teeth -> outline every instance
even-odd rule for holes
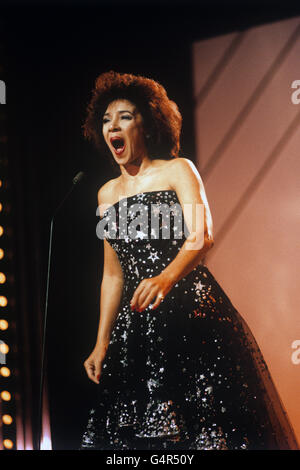
[[[123,153],[124,149],[124,145],[123,147],[116,149],[115,150],[116,153],[119,154]]]

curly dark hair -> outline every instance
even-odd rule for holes
[[[157,158],[168,159],[179,156],[180,144],[180,136],[182,121],[182,117],[175,102],[169,99],[165,88],[158,82],[148,78],[138,75],[109,71],[98,76],[95,83],[95,88],[92,93],[92,97],[87,107],[87,116],[82,127],[84,136],[88,140],[93,141],[97,149],[106,154],[111,156],[102,134],[102,117],[109,103],[117,99],[126,99],[134,104],[142,115],[144,123],[144,131],[150,136],[145,142],[149,157],[153,159]]]

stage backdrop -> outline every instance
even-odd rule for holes
[[[252,330],[261,349],[296,433],[300,442],[300,408],[299,401],[300,379],[300,332],[299,309],[300,300],[299,277],[300,255],[299,245],[300,235],[300,194],[299,185],[300,163],[299,155],[300,141],[300,93],[296,93],[300,83],[299,59],[300,55],[300,16],[197,42],[192,47],[194,88],[197,166],[204,182],[213,218],[216,243],[207,258],[206,263]]]

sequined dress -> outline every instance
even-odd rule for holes
[[[188,233],[184,219],[178,230],[178,214],[183,213],[176,192],[172,190],[143,192],[123,199],[108,208],[100,219],[102,224],[104,219],[109,227],[105,232],[105,237],[117,253],[124,274],[124,288],[118,316],[113,329],[110,342],[103,365],[96,401],[90,412],[80,445],[81,449],[125,450],[146,449],[224,450],[231,449],[298,449],[296,439],[261,352],[249,328],[205,264],[200,264],[174,286],[155,310],[148,307],[141,313],[131,310],[130,299],[142,279],[156,276],[173,260],[183,244]],[[165,219],[158,211],[163,207],[169,209],[164,213]],[[170,226],[170,235],[164,235],[163,230]],[[153,228],[152,214],[159,223]],[[137,224],[139,214],[141,223]]]

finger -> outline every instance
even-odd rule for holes
[[[143,280],[138,286],[135,291],[131,301],[132,304],[136,304],[138,298],[142,291],[144,290],[145,286],[145,280]]]
[[[140,308],[139,309],[140,312],[146,309],[154,298],[155,298],[157,294],[153,291],[149,293],[145,299],[141,304]]]
[[[155,291],[153,291],[153,288],[147,288],[149,289],[144,288],[144,290],[140,292],[139,296],[136,302],[136,307],[139,311],[141,309],[143,305],[147,300],[150,296],[150,301],[155,295]]]
[[[135,308],[136,304],[140,291],[140,284],[135,291],[130,302],[131,307],[134,308]]]
[[[100,361],[96,363],[95,372],[94,371],[94,376],[98,384],[100,380],[100,378],[102,367],[102,361]]]
[[[95,369],[93,364],[89,363],[85,363],[85,367],[86,371],[87,374],[89,379],[96,383],[97,383],[95,378],[94,371]]]
[[[87,373],[88,371],[93,369],[94,367],[93,363],[88,360],[87,360],[84,362],[84,366],[86,370]]]
[[[163,293],[159,293],[157,296],[155,301],[153,305],[152,304],[152,309],[153,309],[157,308],[164,299],[164,297]]]
[[[139,297],[145,286],[145,284],[144,279],[138,286],[136,289],[130,302],[130,304],[132,308],[136,308]]]

